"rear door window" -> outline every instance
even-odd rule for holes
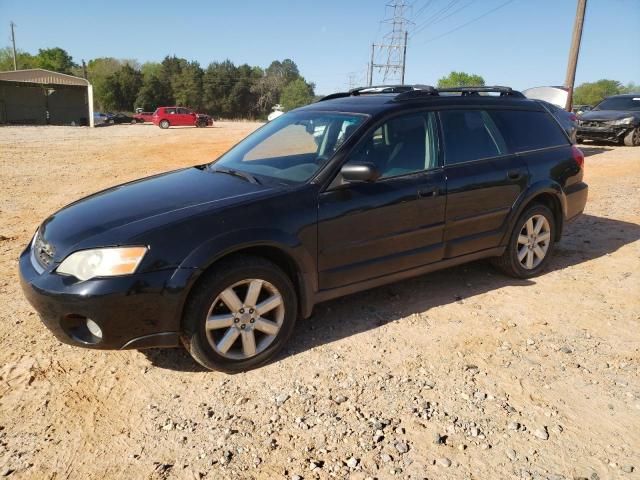
[[[569,141],[559,125],[545,112],[510,110],[493,110],[490,113],[496,124],[502,133],[512,152],[516,153],[526,151],[563,145],[567,145]]]
[[[504,140],[491,117],[485,110],[449,110],[440,112],[443,133],[445,152],[445,164],[450,165],[486,158],[496,157],[507,153],[507,148]]]
[[[176,113],[176,109],[174,108],[166,108],[165,110],[165,114],[174,114]]]

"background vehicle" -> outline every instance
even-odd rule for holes
[[[109,122],[113,124],[125,124],[133,123],[133,117],[125,114],[123,113],[106,113],[109,117]]]
[[[280,104],[276,104],[273,108],[273,110],[268,116],[266,120],[271,121],[277,118],[283,114],[284,114],[283,108]]]
[[[154,113],[152,119],[153,123],[161,128],[165,129],[171,126],[188,126],[205,127],[213,124],[213,120],[209,115],[203,114],[197,114],[188,108],[180,107],[158,107]]]
[[[316,303],[417,275],[487,257],[504,272],[518,278],[531,278],[545,269],[566,222],[583,212],[589,187],[582,181],[584,156],[544,107],[507,87],[441,89],[401,86],[385,88],[385,93],[356,90],[331,95],[318,102],[290,112],[260,128],[213,163],[166,173],[115,187],[69,205],[44,221],[19,259],[23,291],[51,331],[63,342],[85,347],[111,349],[185,345],[195,359],[208,368],[237,372],[270,360],[285,344],[299,316],[308,317]]]
[[[551,114],[554,116],[568,135],[572,142],[572,143],[576,143],[577,137],[576,138],[577,126],[577,117],[573,112],[569,112],[558,106],[543,100],[535,100],[539,103]]]
[[[133,116],[132,124],[133,123],[153,123],[153,118],[154,112],[144,112],[140,110],[141,111],[136,111],[136,112]]]
[[[591,109],[593,108],[589,105],[574,105],[571,111],[577,115],[593,110]]]
[[[108,123],[110,123],[110,118],[107,114],[99,112],[94,112],[94,125],[98,126],[99,125],[104,125]]]
[[[640,93],[611,96],[605,99],[588,112],[581,114],[578,118],[578,126],[577,133],[578,141],[587,140],[596,140],[621,143],[627,146],[640,146]]]

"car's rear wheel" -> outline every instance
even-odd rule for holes
[[[165,129],[169,128],[170,124],[168,120],[161,120],[159,124],[160,128]]]
[[[550,259],[555,243],[555,231],[556,225],[554,216],[550,209],[542,205],[534,205],[526,210],[519,218],[511,235],[505,251],[502,256],[493,259],[494,265],[509,275],[518,278],[530,278],[540,273]]]
[[[222,262],[205,275],[196,287],[187,304],[183,321],[183,342],[195,360],[206,368],[233,373],[254,368],[267,362],[283,347],[293,331],[297,313],[297,301],[295,290],[289,277],[273,263],[260,257],[246,256],[237,256]]]
[[[137,122],[137,118],[136,120],[135,118],[131,120],[131,124],[135,125]]]
[[[640,146],[640,127],[637,127],[634,129],[625,136],[623,141],[625,146]]]

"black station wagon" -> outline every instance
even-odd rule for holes
[[[23,291],[46,325],[63,342],[83,347],[114,349],[185,346],[195,360],[208,368],[232,372],[255,367],[272,358],[290,337],[297,317],[308,317],[318,302],[473,260],[489,257],[503,272],[522,279],[543,271],[567,221],[584,211],[588,191],[583,179],[583,154],[571,142],[557,121],[538,103],[507,87],[440,89],[406,85],[359,89],[332,95],[269,122],[213,162],[162,174],[104,190],[59,210],[41,224],[19,260]]]

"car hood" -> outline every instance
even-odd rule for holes
[[[69,253],[75,249],[87,248],[87,241],[106,232],[128,225],[164,216],[175,218],[190,215],[195,210],[221,208],[266,194],[274,189],[270,187],[251,183],[240,178],[198,167],[193,167],[142,179],[107,189],[77,201],[63,208],[44,221],[40,228],[43,239],[54,249],[54,261],[59,262]]]
[[[640,112],[634,111],[606,110],[592,110],[584,113],[579,116],[579,120],[592,121],[607,121],[623,119],[631,116],[636,118],[640,118]]]

